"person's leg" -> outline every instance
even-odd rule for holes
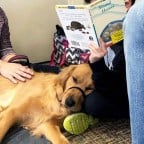
[[[13,127],[12,127],[6,135],[1,143],[2,144],[51,144],[51,142],[50,142],[43,137],[39,138],[36,137],[31,135],[29,131],[21,127],[15,126]]]
[[[103,95],[98,92],[99,91],[95,91],[93,92],[87,96],[84,102],[84,106],[83,111],[89,115],[91,115],[95,117],[102,118],[121,118],[128,117],[129,115],[127,96],[125,93],[125,96],[120,96],[119,94],[115,93],[114,92],[112,96],[107,95]]]
[[[129,11],[124,22],[124,35],[125,33],[124,42],[124,46],[126,61],[126,65],[127,83],[129,100],[130,110],[130,120],[131,128],[132,140],[132,144],[143,144],[144,142],[144,92],[144,1],[142,0],[137,0],[135,4],[133,6]]]

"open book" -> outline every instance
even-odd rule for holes
[[[99,0],[87,5],[56,5],[56,11],[62,26],[69,42],[70,47],[75,47],[83,49],[87,49],[90,42],[93,41],[98,45],[99,45],[99,39],[101,36],[108,46],[110,46],[122,40],[123,39],[123,35],[122,26],[123,20],[126,14],[126,9],[124,4],[124,0]]]

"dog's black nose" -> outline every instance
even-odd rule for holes
[[[68,97],[65,102],[65,105],[69,107],[71,107],[75,105],[75,102],[72,97]]]

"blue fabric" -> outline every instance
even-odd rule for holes
[[[132,6],[130,10],[129,10],[124,22],[124,36],[125,34],[124,43],[124,47],[126,62],[126,70],[127,80],[128,92],[130,108],[130,116],[131,128],[132,140],[132,144],[143,144],[144,142],[144,1],[142,0],[137,0],[137,2]]]
[[[7,134],[4,139],[1,143],[2,144],[52,144],[52,143],[44,138],[45,137],[38,138],[34,136],[30,136],[32,135],[27,131],[29,130],[24,129],[21,127],[14,126],[14,127],[10,129],[10,130]]]

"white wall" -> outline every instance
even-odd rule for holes
[[[82,3],[83,0],[0,0],[0,5],[5,11],[9,21],[10,30],[11,34],[11,40],[15,51],[20,54],[25,54],[29,56],[31,62],[40,62],[50,60],[50,57],[52,49],[52,44],[53,34],[55,31],[55,26],[58,22],[59,23],[55,10],[55,4],[61,4],[74,3],[72,4],[77,3],[77,4]]]
[[[61,3],[65,3],[68,1],[66,0],[1,0],[0,2],[0,6],[4,9],[8,17],[9,21],[10,30],[11,34],[11,38],[13,46],[17,53],[24,54],[28,55],[31,61],[34,62],[39,62],[49,60],[52,48],[52,40],[53,34],[55,30],[55,26],[58,22],[58,20],[55,11],[55,4],[59,3],[59,1],[63,2]]]
[[[84,4],[84,0],[68,0],[68,4]]]

